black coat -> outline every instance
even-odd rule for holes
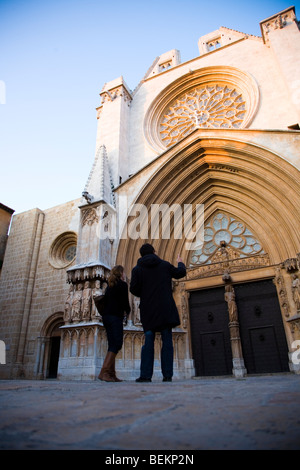
[[[108,286],[105,292],[105,303],[104,310],[102,315],[109,314],[117,316],[122,318],[124,317],[124,313],[129,314],[130,312],[130,307],[128,297],[128,288],[127,283],[120,279],[115,286],[111,287]]]
[[[156,254],[148,254],[139,259],[136,266],[132,269],[130,288],[130,292],[134,295],[140,298],[140,312],[141,320],[144,331],[153,330],[157,331],[167,327],[174,327],[180,324],[179,314],[172,294],[172,278],[178,279],[184,277],[186,274],[185,264],[179,262],[177,268],[168,262],[161,259]]]

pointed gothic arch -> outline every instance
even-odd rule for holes
[[[38,339],[38,351],[36,365],[36,377],[42,379],[51,378],[55,378],[57,373],[58,361],[61,333],[60,328],[64,323],[63,316],[63,312],[56,312],[48,317],[42,326],[40,336]]]
[[[292,338],[287,319],[293,312],[294,306],[289,303],[281,270],[284,262],[290,258],[295,259],[300,250],[300,213],[297,203],[300,199],[300,175],[298,170],[282,156],[264,147],[242,139],[247,136],[245,132],[233,131],[220,135],[217,131],[206,133],[202,130],[198,130],[165,152],[153,164],[153,172],[134,201],[148,208],[138,222],[148,225],[148,238],[135,240],[129,237],[121,239],[117,250],[116,263],[124,265],[129,276],[132,268],[140,257],[139,248],[144,241],[152,243],[158,255],[175,264],[177,252],[181,254],[186,265],[190,257],[189,251],[185,249],[185,239],[171,236],[165,239],[151,239],[149,214],[152,204],[182,205],[189,204],[196,210],[196,204],[203,204],[205,222],[218,212],[222,212],[242,222],[256,238],[264,249],[263,254],[241,261],[229,257],[230,265],[230,282],[247,285],[256,281],[260,283],[269,282],[277,292],[276,304],[281,312],[281,331],[285,330],[287,341],[291,345]],[[192,351],[192,327],[189,320],[191,318],[188,298],[194,291],[202,291],[218,288],[224,291],[225,275],[228,263],[221,262],[206,270],[201,267],[190,267],[184,280],[174,283],[174,296],[181,318],[181,326],[186,349],[190,351],[190,359],[194,358]],[[243,368],[241,363],[233,373],[238,376]],[[287,274],[287,286],[290,281]],[[150,172],[149,167],[143,170]],[[287,359],[284,351],[285,363]]]
[[[300,214],[295,203],[300,198],[300,178],[299,171],[281,156],[263,147],[240,139],[239,131],[231,131],[225,139],[223,131],[220,138],[216,132],[208,135],[198,129],[185,139],[160,156],[162,163],[148,180],[134,202],[144,204],[149,211],[152,204],[193,204],[204,204],[205,221],[217,210],[222,210],[245,223],[257,236],[269,254],[271,264],[277,264],[299,252],[300,240],[299,230],[300,222]],[[127,238],[120,240],[115,262],[125,265],[128,271],[134,266],[139,256],[139,248],[143,240],[134,240]],[[173,261],[177,252],[181,252],[186,262],[189,254],[185,250],[185,239],[173,239],[153,240],[148,236],[147,240],[154,245],[159,256]],[[150,223],[149,218],[143,222]]]

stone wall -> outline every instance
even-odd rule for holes
[[[65,232],[71,231],[76,233],[79,219],[78,199],[45,211],[34,209],[14,216],[11,231],[7,245],[0,285],[0,323],[1,339],[6,343],[6,365],[0,368],[1,377],[17,376],[31,378],[33,374],[36,355],[37,339],[40,335],[44,324],[51,315],[60,311],[63,317],[64,304],[68,289],[66,273],[66,266],[59,268],[53,266],[49,260],[50,249],[55,239]]]

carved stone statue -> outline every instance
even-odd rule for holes
[[[225,286],[225,301],[226,301],[228,305],[229,319],[230,323],[233,322],[237,322],[238,320],[238,313],[237,306],[235,300],[235,294],[234,289],[232,285],[229,285]]]
[[[83,287],[81,283],[79,283],[77,287],[77,290],[75,291],[72,303],[72,321],[75,322],[79,322],[81,319],[82,296],[82,287]]]
[[[182,326],[185,330],[187,328],[188,314],[188,306],[186,293],[185,288],[185,284],[182,284],[180,289],[181,299],[181,314]]]
[[[91,311],[92,299],[91,295],[92,291],[90,287],[90,282],[86,281],[84,285],[84,288],[82,298],[82,319],[88,322],[91,318]]]
[[[133,322],[135,325],[139,325],[141,324],[140,313],[140,299],[136,297],[134,297],[133,304]]]
[[[73,291],[73,285],[71,285],[69,289],[69,292],[65,303],[64,312],[64,319],[65,323],[69,323],[71,321],[72,313],[72,309]]]
[[[93,298],[98,296],[102,295],[101,285],[100,280],[96,280],[95,282],[95,286],[92,291],[92,294]],[[96,319],[102,321],[102,318],[98,311],[94,302],[92,302],[92,316],[91,314],[92,319]]]
[[[293,299],[296,305],[297,311],[299,311],[300,309],[300,281],[297,275],[295,274],[294,273],[293,278],[292,287]]]

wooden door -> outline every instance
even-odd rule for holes
[[[217,288],[191,292],[189,300],[190,310],[191,338],[194,362],[197,376],[211,376],[230,375],[232,372],[232,358],[228,324],[228,315],[227,304],[224,299],[224,286]]]
[[[276,288],[271,279],[267,280],[254,282],[244,284],[234,285],[239,316],[240,332],[244,361],[248,374],[255,373],[269,373],[289,371],[288,362],[288,349]]]

